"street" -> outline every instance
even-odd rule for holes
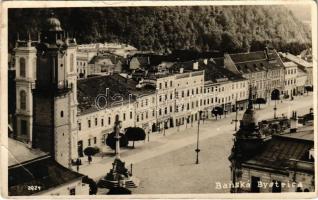
[[[199,164],[195,165],[195,155],[197,127],[197,122],[193,123],[193,126],[181,127],[179,132],[176,128],[166,130],[166,136],[159,134],[150,134],[150,142],[137,142],[135,149],[122,150],[121,159],[126,162],[126,167],[130,170],[130,164],[133,163],[133,175],[140,180],[140,186],[132,191],[133,194],[187,193],[222,193],[229,192],[229,189],[220,190],[215,188],[217,182],[226,183],[230,183],[230,173],[228,157],[233,143],[234,123],[231,123],[235,116],[234,112],[219,120],[211,119],[205,120],[204,124],[200,124],[200,145]],[[297,110],[299,116],[309,112],[309,108],[313,107],[313,95],[296,97],[294,101],[286,100],[277,104],[277,116],[289,116],[293,110]],[[81,166],[79,172],[87,175],[97,181],[108,172],[112,165],[113,157],[94,157],[92,163],[88,165],[85,158],[84,165]],[[255,108],[259,120],[273,118],[273,101],[268,105],[262,105],[260,111],[257,104]],[[244,111],[240,111],[238,115],[238,121],[242,118]]]

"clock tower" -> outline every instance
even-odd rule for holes
[[[60,21],[52,15],[51,17],[47,19],[40,37],[40,41],[36,48],[37,50],[37,64],[35,88],[33,91],[34,102],[34,115],[33,146],[50,153],[54,157],[57,162],[66,167],[70,166],[71,160],[76,158],[76,140],[77,128],[76,117],[77,113],[76,76],[76,66],[75,62],[76,56],[76,43],[75,39],[69,38],[61,28]]]

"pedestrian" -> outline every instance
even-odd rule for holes
[[[90,156],[88,156],[88,159],[89,165],[92,160],[92,157]]]

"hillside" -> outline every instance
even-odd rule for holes
[[[200,7],[196,6],[188,7],[182,7],[133,7],[111,8],[86,8],[64,9],[54,9],[55,14],[60,20],[65,30],[74,35],[79,43],[100,42],[123,42],[128,43],[142,50],[156,50],[163,51],[178,49],[217,50],[228,52],[233,52],[262,49],[266,41],[279,50],[283,51],[288,50],[295,53],[305,48],[307,44],[311,42],[311,31],[299,21],[289,10],[282,6],[210,6]],[[15,9],[9,11],[9,45],[12,47],[16,38],[16,33],[20,31],[20,37],[28,31],[32,32],[32,37],[36,38],[36,32],[41,29],[41,25],[45,16],[48,16],[49,10],[45,9]]]

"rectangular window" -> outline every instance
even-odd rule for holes
[[[104,119],[101,119],[101,126],[104,126]]]
[[[90,129],[91,125],[91,120],[88,120],[88,126]]]
[[[81,123],[78,123],[78,130],[81,131]]]
[[[97,142],[97,138],[95,136],[94,138],[94,144],[98,143]]]
[[[91,139],[88,139],[88,146],[91,146]]]
[[[98,124],[98,120],[99,119],[95,118],[95,126],[99,125]]]
[[[126,115],[127,114],[123,113],[123,120],[126,120]]]
[[[132,119],[133,115],[132,110],[130,113],[130,119]]]
[[[76,193],[76,192],[75,188],[73,188],[69,190],[70,195],[75,195]]]
[[[109,117],[108,119],[108,123],[110,126],[111,122],[111,117]]]
[[[20,132],[22,135],[26,135],[27,133],[27,121],[26,120],[22,120],[20,121],[21,125],[20,128],[21,128]]]

